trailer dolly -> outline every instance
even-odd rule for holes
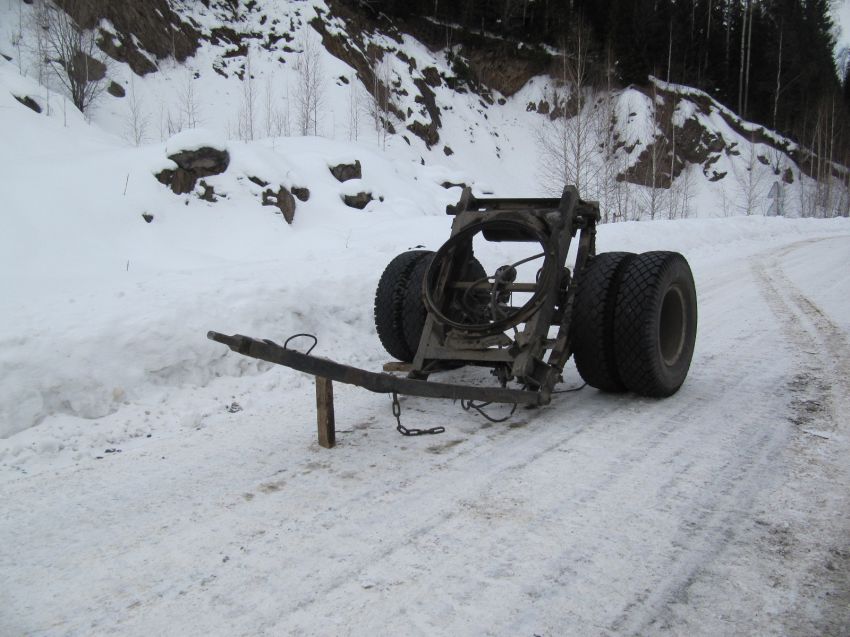
[[[674,394],[686,379],[693,352],[697,325],[697,307],[694,281],[686,259],[676,252],[596,253],[596,225],[600,217],[598,203],[581,200],[575,186],[566,186],[560,198],[475,198],[467,187],[457,205],[447,207],[447,214],[454,216],[450,238],[435,252],[414,249],[400,254],[389,263],[379,280],[374,309],[377,334],[388,353],[409,368],[406,376],[364,370],[289,348],[271,341],[209,331],[208,337],[243,355],[288,367],[316,377],[320,445],[332,447],[335,439],[331,381],[356,385],[377,393],[536,406],[548,405],[570,355],[586,384],[607,392],[632,391],[643,396],[664,397]],[[540,245],[533,255],[487,272],[473,250],[482,243],[520,242]],[[430,381],[431,374],[470,365],[490,368],[499,386],[487,387]],[[572,270],[566,264],[572,240],[578,238]],[[528,264],[541,259],[543,264],[531,276]],[[515,296],[526,302],[514,305]],[[407,432],[435,433],[412,429]]]

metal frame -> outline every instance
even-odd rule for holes
[[[566,186],[561,198],[531,199],[477,199],[465,188],[459,204],[447,207],[447,213],[455,217],[450,238],[436,254],[425,278],[423,294],[428,314],[409,378],[426,379],[432,371],[464,365],[481,365],[503,368],[502,381],[515,380],[529,391],[539,393],[538,404],[549,404],[553,387],[561,378],[562,371],[571,353],[569,340],[572,306],[576,289],[576,279],[565,266],[572,239],[579,233],[579,243],[573,273],[580,277],[588,257],[595,253],[596,223],[600,217],[598,203],[582,201],[575,186]],[[493,329],[483,326],[450,325],[441,314],[450,304],[450,290],[469,288],[470,282],[460,282],[458,274],[472,255],[471,240],[479,233],[494,241],[540,242],[545,254],[540,279],[533,284],[511,282],[502,287],[507,291],[533,292],[531,301],[515,311],[510,319]],[[517,327],[524,324],[513,339],[505,337],[503,328]],[[559,326],[556,339],[548,339],[549,326]]]
[[[447,206],[447,214],[454,217],[450,239],[434,256],[423,283],[423,301],[428,311],[411,372],[407,378],[364,370],[289,349],[271,341],[210,331],[207,338],[224,344],[240,354],[288,367],[316,376],[318,382],[336,381],[356,385],[374,392],[540,406],[550,403],[552,391],[571,353],[570,325],[577,282],[589,257],[595,254],[596,223],[599,219],[598,203],[582,201],[575,186],[566,186],[560,198],[512,199],[474,197],[466,187],[457,206]],[[532,299],[523,308],[509,308],[509,317],[477,325],[457,323],[446,316],[454,295],[474,287],[494,291],[498,283],[463,281],[459,274],[472,257],[472,238],[480,233],[489,241],[539,242],[544,248],[544,264],[535,283],[503,282],[501,291],[532,292]],[[427,380],[432,373],[465,365],[491,366],[502,387],[486,387],[432,382]],[[572,272],[565,266],[571,243],[578,233],[577,257]],[[549,327],[558,326],[556,338],[548,338]],[[329,382],[320,394],[333,396]],[[519,390],[506,387],[509,381],[517,382]],[[512,339],[505,332],[510,328],[515,333]],[[329,419],[332,434],[332,401]],[[318,405],[322,414],[328,405]]]

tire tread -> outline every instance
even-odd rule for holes
[[[693,281],[687,262],[682,255],[672,252],[657,251],[639,254],[624,271],[617,298],[614,321],[614,337],[617,368],[622,381],[629,390],[647,397],[666,397],[676,392],[684,380],[684,375],[679,379],[670,379],[664,374],[658,348],[658,325],[657,312],[666,289],[662,289],[664,282],[673,270],[684,267],[689,281],[689,297],[693,294],[693,306],[689,309],[693,314],[694,324],[685,346],[687,350],[682,354],[688,358],[684,370],[685,376],[693,350],[693,339],[695,335],[696,305]]]
[[[574,360],[580,376],[589,386],[608,392],[621,392],[627,390],[618,373],[614,349],[613,326],[615,305],[622,272],[635,255],[627,252],[599,253],[589,261],[580,279],[575,299],[572,322]]]
[[[405,362],[411,362],[415,353],[409,346],[404,334],[403,305],[411,274],[418,263],[432,252],[424,250],[412,250],[396,256],[386,267],[380,279],[376,292],[374,306],[374,320],[379,339],[387,352],[396,359]]]

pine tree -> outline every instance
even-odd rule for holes
[[[751,120],[777,129],[804,144],[811,139],[821,103],[842,94],[842,118],[850,117],[850,94],[846,68],[837,69],[833,57],[833,39],[828,0],[578,0],[368,0],[346,0],[353,5],[370,7],[374,11],[435,29],[429,18],[463,27],[452,31],[452,43],[481,48],[493,45],[487,34],[558,48],[578,22],[588,25],[588,60],[597,67],[588,74],[604,78],[606,53],[610,50],[619,84],[647,86],[649,74],[702,89]],[[848,133],[839,130],[841,148],[850,152]]]

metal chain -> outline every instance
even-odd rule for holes
[[[490,422],[497,423],[505,422],[511,418],[517,409],[517,403],[512,403],[512,408],[509,414],[502,418],[496,418],[489,415],[482,409],[493,403],[491,402],[476,403],[471,400],[466,401],[461,398],[461,407],[466,411],[473,409]]]
[[[445,431],[445,427],[440,426],[427,429],[407,428],[402,425],[400,420],[401,412],[401,407],[399,402],[397,392],[392,392],[392,412],[397,421],[397,431],[404,436],[409,436],[430,435],[444,433]]]

